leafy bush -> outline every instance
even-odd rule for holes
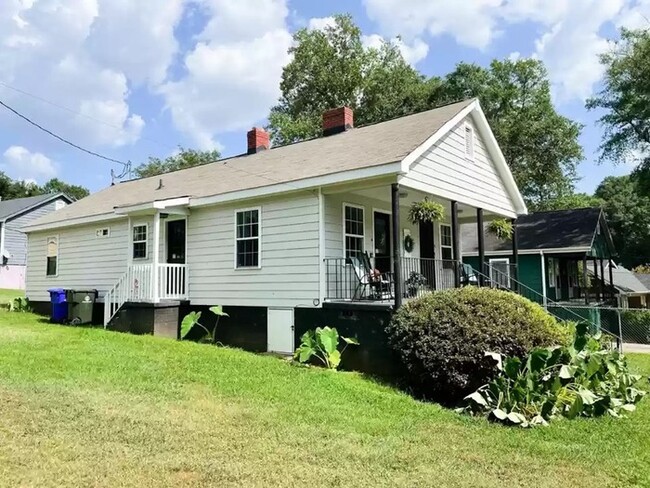
[[[33,311],[30,303],[28,298],[24,297],[17,297],[12,299],[9,305],[9,312],[29,313]]]
[[[485,351],[493,351],[512,356],[522,358],[535,347],[566,343],[569,334],[540,306],[514,293],[486,288],[466,287],[428,294],[407,303],[396,312],[387,330],[390,343],[402,361],[408,373],[406,380],[416,395],[446,403],[455,403],[488,381],[495,374],[492,362],[484,357]]]
[[[624,356],[613,350],[602,348],[598,335],[592,337],[587,334],[588,324],[582,323],[577,328],[574,343],[566,347],[534,348],[523,363],[518,357],[507,357],[494,353],[486,353],[495,360],[498,376],[466,398],[468,405],[464,410],[474,414],[486,415],[491,419],[508,424],[524,426],[545,425],[553,418],[560,416],[571,419],[578,417],[595,417],[605,415],[617,417],[623,412],[633,412],[636,404],[646,393],[636,387],[641,377],[630,373]]]
[[[623,341],[645,344],[650,343],[650,310],[627,310],[622,313],[621,318]]]
[[[334,328],[326,327],[322,328],[318,327],[315,331],[311,330],[307,331],[301,338],[302,343],[295,353],[294,358],[302,363],[306,363],[315,358],[323,365],[329,369],[337,369],[340,363],[342,355],[346,348],[350,345],[360,345],[356,339],[339,336],[338,331]],[[344,341],[345,345],[342,350],[338,350],[340,340]]]
[[[223,311],[222,306],[218,305],[210,308],[209,311],[217,316],[217,317],[214,329],[211,331],[199,322],[202,316],[202,312],[191,312],[185,316],[181,324],[181,339],[184,339],[194,328],[198,328],[202,329],[203,333],[199,341],[210,342],[216,345],[216,334],[218,325],[220,318],[224,316],[228,317],[229,315]]]

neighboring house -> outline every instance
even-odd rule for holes
[[[648,308],[650,305],[650,290],[646,284],[640,279],[640,275],[629,270],[620,265],[613,264],[612,271],[613,285],[617,291],[618,299],[618,306],[622,308]],[[605,274],[606,283],[609,285],[608,270]],[[593,273],[593,268],[590,268],[590,273]]]
[[[337,325],[337,320],[353,319],[367,307],[398,307],[406,294],[407,280],[414,272],[423,276],[420,286],[430,289],[459,285],[460,222],[501,217],[513,218],[526,213],[525,204],[477,100],[470,100],[360,128],[353,128],[353,112],[348,108],[333,109],[323,114],[323,137],[269,150],[269,135],[256,127],[248,133],[248,154],[164,175],[120,183],[92,195],[29,226],[27,294],[35,305],[47,305],[49,287],[98,289],[108,327],[120,328],[124,323],[155,322],[146,332],[176,336],[175,316],[189,309],[202,310],[213,304],[223,304],[231,317],[221,324],[230,324],[231,345],[289,353],[295,349],[294,331],[306,327],[307,315],[318,325]],[[428,197],[445,205],[445,219],[434,224],[412,225],[407,218],[409,204]],[[367,251],[376,269],[394,277],[384,289],[371,289],[364,282],[369,277],[357,268]],[[334,321],[324,324],[326,307]]]
[[[0,268],[0,288],[9,289],[24,289],[27,247],[27,235],[22,231],[23,227],[46,215],[64,207],[73,201],[64,194],[48,194],[38,196],[0,201],[0,249],[2,262]]]
[[[509,240],[500,240],[488,231],[487,224],[484,232],[485,244],[484,274],[507,287],[512,279],[521,283],[521,292],[529,298],[542,302],[548,301],[589,304],[614,301],[614,290],[603,282],[603,275],[607,283],[612,282],[608,275],[610,270],[609,264],[615,255],[612,239],[603,211],[599,208],[583,208],[583,209],[537,212],[521,217],[517,223],[518,263],[517,270],[513,269],[512,244]],[[478,270],[480,261],[476,225],[462,225],[463,237],[463,260]]]

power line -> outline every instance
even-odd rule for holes
[[[4,87],[8,89],[29,97],[57,108],[68,112],[78,116],[83,117],[111,128],[117,131],[123,131],[122,127],[117,126],[92,116],[88,115],[51,101],[42,97],[10,85],[4,82],[0,81],[0,86]],[[169,148],[173,148],[177,147],[142,135],[141,139],[149,141],[158,145]]]
[[[62,142],[88,154],[107,161],[120,164],[126,168],[130,166],[130,164],[113,158],[108,157],[87,149],[76,144],[60,136],[45,128],[19,112],[0,100],[0,105],[4,107],[19,117],[37,128]]]

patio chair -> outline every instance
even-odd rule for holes
[[[353,269],[358,280],[352,299],[355,300],[360,300],[366,297],[377,299],[392,299],[392,277],[390,273],[376,274],[371,265],[368,255],[365,253],[360,256],[354,256],[347,258],[347,262]],[[372,292],[370,295],[368,291]]]

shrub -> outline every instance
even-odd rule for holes
[[[349,345],[359,345],[359,342],[354,338],[340,337],[336,328],[325,327],[307,331],[301,338],[301,346],[295,351],[294,358],[302,363],[307,363],[315,359],[327,368],[335,370],[339,367],[343,353]],[[342,350],[338,349],[340,340],[342,340],[345,344]]]
[[[621,317],[621,321],[623,340],[626,342],[630,342],[644,344],[650,343],[650,310],[627,310],[622,313]]]
[[[646,392],[636,387],[642,377],[630,373],[624,356],[617,351],[602,346],[599,334],[591,337],[587,332],[589,325],[581,322],[577,327],[573,344],[562,347],[532,349],[525,362],[515,357],[507,357],[494,353],[486,353],[496,362],[497,376],[487,384],[466,397],[467,405],[463,410],[472,414],[486,415],[489,419],[512,425],[524,426],[547,425],[548,421],[556,417],[574,418],[579,417],[596,417],[606,415],[617,417],[626,412],[632,412]]]
[[[467,287],[429,294],[407,303],[396,312],[387,330],[390,343],[401,359],[408,373],[407,381],[416,395],[446,403],[455,403],[485,383],[495,374],[492,362],[484,356],[486,351],[522,358],[534,347],[547,346],[568,342],[568,333],[542,307],[514,293],[486,288]]]

